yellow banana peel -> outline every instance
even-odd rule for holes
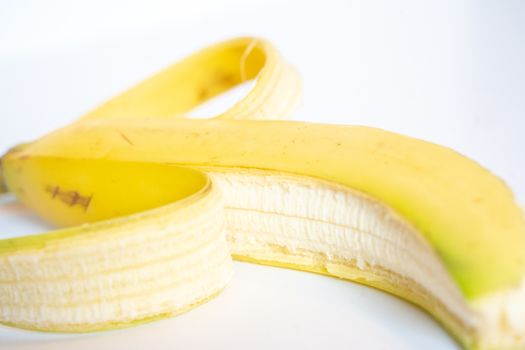
[[[240,38],[205,49],[145,81],[68,126],[31,143],[13,149],[2,157],[0,179],[19,199],[49,221],[66,228],[45,234],[0,240],[0,322],[18,327],[50,331],[80,332],[120,327],[180,313],[213,297],[228,283],[231,273],[231,258],[321,273],[373,286],[409,300],[429,312],[467,349],[525,349],[525,220],[507,185],[484,168],[448,148],[374,128],[271,120],[287,118],[301,96],[299,74],[264,39]],[[254,79],[253,89],[228,111],[210,120],[183,119],[185,113],[201,103],[245,81]]]

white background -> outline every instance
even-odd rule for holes
[[[19,142],[30,140],[69,122],[115,94],[196,50],[216,41],[240,35],[256,35],[270,39],[303,74],[305,88],[304,101],[295,119],[321,122],[371,125],[426,139],[449,146],[475,159],[501,177],[512,187],[521,203],[525,203],[525,142],[522,136],[525,132],[525,1],[375,1],[244,1],[240,0],[144,1],[0,1],[0,153]],[[238,263],[233,283],[215,300],[182,316],[127,330],[84,336],[67,336],[27,332],[0,327],[0,348],[5,349],[224,349],[455,349],[456,345],[428,316],[405,302],[363,286],[305,273]],[[47,227],[27,212],[12,213],[17,204],[5,198],[0,206],[0,237],[41,231]],[[211,114],[225,108],[244,92],[239,90],[203,112]]]

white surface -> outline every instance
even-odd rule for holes
[[[46,1],[0,1],[0,152],[17,143],[34,138],[67,123],[116,93],[197,49],[221,39],[239,35],[260,35],[272,40],[303,73],[305,88],[304,104],[295,119],[323,122],[372,125],[445,144],[477,160],[507,181],[515,191],[521,203],[525,203],[525,138],[525,22],[525,2],[519,1],[292,1],[192,0],[189,5],[182,1]],[[5,349],[174,349],[289,349],[293,348],[370,349],[456,349],[455,344],[429,317],[403,301],[363,286],[305,273],[236,263],[236,274],[232,283],[217,299],[182,316],[127,330],[80,336],[52,335],[0,327],[0,348]],[[9,210],[14,204],[5,199],[0,208],[0,232],[2,236],[41,231],[46,226],[27,213],[14,214]],[[243,91],[238,91],[205,112],[206,114],[231,102]]]

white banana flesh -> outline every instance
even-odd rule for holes
[[[446,325],[453,334],[455,329],[463,329],[463,334],[456,334],[466,343],[482,345],[485,349],[519,349],[521,344],[525,344],[522,331],[525,327],[525,281],[517,288],[468,304],[433,249],[413,226],[387,206],[362,193],[315,178],[258,170],[204,168],[223,193],[225,210],[225,232],[231,252],[235,259],[310,271],[359,282],[379,288],[401,296],[431,312]]]
[[[236,171],[210,171],[211,178],[221,189],[224,199],[226,221],[225,230],[232,254],[238,259],[286,266],[318,272],[350,280],[355,280],[374,285],[374,279],[379,288],[390,290],[397,294],[411,293],[413,302],[455,321],[465,329],[474,329],[479,321],[478,315],[469,308],[434,251],[415,229],[407,222],[385,205],[363,194],[335,184],[312,178],[261,171],[240,170]]]
[[[223,233],[223,207],[220,194],[216,186],[210,185],[200,193],[180,203],[135,215],[129,219],[123,218],[95,224],[97,228],[86,233],[78,232],[65,238],[49,239],[44,246],[33,247],[29,244],[15,255],[0,255],[0,322],[24,328],[68,332],[83,332],[115,327],[122,327],[183,312],[190,308],[211,298],[226,286],[232,275],[232,262]],[[165,215],[165,211],[173,211],[175,215]]]

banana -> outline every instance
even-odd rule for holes
[[[478,164],[444,147],[374,128],[268,120],[285,117],[297,102],[299,81],[295,70],[281,59],[272,46],[259,39],[243,38],[220,44],[195,55],[144,82],[77,121],[34,142],[13,149],[2,157],[2,173],[7,188],[38,214],[57,225],[72,227],[45,234],[0,240],[0,322],[23,328],[76,332],[116,328],[180,313],[213,297],[227,284],[231,274],[231,256],[240,260],[311,271],[370,285],[407,299],[432,314],[467,349],[525,349],[525,219],[506,185]],[[190,108],[246,79],[257,79],[251,92],[228,111],[212,120],[181,119]],[[232,73],[236,79],[210,79],[217,71]],[[192,78],[188,71],[201,69],[203,73]]]
[[[124,118],[165,118],[182,117],[195,107],[241,83],[257,78],[254,86],[248,94],[225,112],[214,118],[219,119],[287,119],[300,100],[301,90],[301,80],[295,68],[282,59],[278,51],[266,41],[255,38],[240,38],[221,43],[205,49],[160,72],[122,94],[114,98],[82,117],[83,121],[87,119]]]

